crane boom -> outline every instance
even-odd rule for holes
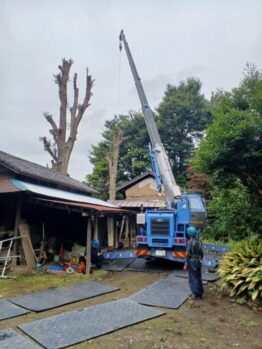
[[[124,46],[127,56],[134,80],[141,104],[143,114],[151,143],[152,149],[154,153],[159,167],[161,178],[169,204],[172,204],[177,199],[181,197],[181,192],[179,186],[177,185],[174,177],[172,171],[168,157],[160,137],[153,115],[153,113],[148,103],[143,87],[141,80],[139,76],[133,59],[123,30],[121,30],[119,40],[120,38],[120,51],[122,47],[122,41]]]

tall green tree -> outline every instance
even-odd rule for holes
[[[186,177],[185,173],[188,159],[192,154],[200,140],[202,139],[205,129],[211,118],[208,103],[201,91],[201,83],[198,79],[190,78],[185,81],[180,82],[178,86],[168,84],[162,101],[157,109],[158,115],[158,124],[161,138],[169,157],[171,160],[173,172],[179,184],[184,186]]]
[[[194,160],[195,168],[208,174],[221,185],[230,185],[236,178],[240,178],[244,185],[257,195],[262,195],[262,94],[262,76],[258,71],[255,75],[252,66],[252,70],[247,72],[242,81],[239,88],[233,89],[231,93],[227,93],[221,94],[216,100],[212,107],[213,121],[206,131],[206,138],[201,144],[197,152]]]
[[[213,187],[212,199],[209,205],[209,211],[214,218],[207,231],[216,237],[240,239],[252,233],[261,233],[262,199],[262,85],[262,75],[253,64],[248,64],[245,69],[244,76],[239,87],[234,89],[230,92],[219,92],[212,97],[212,107],[213,121],[207,129],[205,138],[201,143],[193,160],[193,166],[197,170],[208,174]]]

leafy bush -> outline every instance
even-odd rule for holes
[[[235,241],[245,239],[255,234],[256,235],[262,234],[262,210],[254,196],[249,191],[241,182],[239,179],[236,179],[229,188],[215,188],[212,192],[212,199],[208,206],[208,214],[210,222],[209,226],[204,231],[203,237],[208,238],[218,239],[226,241],[235,240]]]
[[[219,269],[219,273],[222,279],[222,288],[228,292],[230,296],[236,298],[240,301],[245,302],[251,301],[261,303],[262,301],[262,240],[258,236],[253,238],[236,243],[234,247],[225,255],[221,262]]]

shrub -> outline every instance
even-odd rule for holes
[[[261,304],[262,300],[262,240],[258,237],[254,237],[247,240],[244,240],[237,243],[232,248],[224,257],[221,262],[219,269],[219,273],[222,279],[222,288],[228,292],[230,296],[235,298],[243,302],[253,301]]]
[[[231,187],[225,189],[219,188],[215,188],[212,193],[212,199],[208,206],[208,214],[210,223],[204,232],[203,237],[224,240],[224,241],[235,240],[235,241],[245,239],[254,234],[258,235],[262,235],[262,210],[259,204],[244,185],[239,180],[235,180]]]

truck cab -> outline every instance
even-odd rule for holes
[[[190,225],[192,225],[200,229],[205,227],[207,223],[207,210],[205,200],[198,194],[182,194],[182,198],[184,198],[189,201],[190,217]]]
[[[206,223],[206,211],[205,204],[200,195],[194,194],[184,194],[176,204],[175,209],[155,210],[148,210],[144,213],[137,214],[137,222],[139,229],[136,238],[136,252],[138,256],[143,257],[148,256],[152,257],[169,259],[183,262],[186,256],[187,232],[188,226],[193,225],[201,229]]]

